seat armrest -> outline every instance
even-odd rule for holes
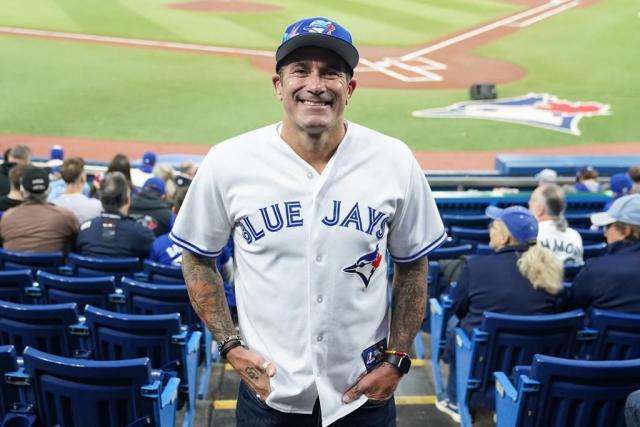
[[[187,354],[188,354],[199,351],[200,347],[200,343],[202,338],[202,332],[198,331],[194,331],[190,333],[189,339],[187,345]]]
[[[494,372],[495,384],[495,389],[496,419],[497,425],[508,427],[515,426],[517,422],[518,410],[519,402],[517,398],[518,396],[518,392],[510,381],[506,374],[502,372]]]
[[[14,386],[21,387],[31,387],[31,377],[21,366],[17,371],[9,372],[5,373],[4,377],[6,383]]]
[[[64,265],[66,266],[62,266],[58,267],[58,274],[68,276],[73,276],[74,269],[72,266]]]

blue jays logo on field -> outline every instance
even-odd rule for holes
[[[470,101],[457,103],[446,107],[413,111],[412,116],[417,117],[444,118],[472,118],[494,120],[528,125],[572,134],[577,136],[581,135],[578,125],[579,121],[584,117],[602,116],[611,114],[609,105],[596,102],[574,102],[558,99],[555,95],[530,93],[524,96],[483,101]]]
[[[343,271],[350,274],[356,274],[363,282],[366,288],[368,285],[372,276],[381,263],[382,259],[382,255],[379,250],[379,246],[376,244],[376,248],[372,251],[359,257],[357,261],[353,264],[344,268]]]

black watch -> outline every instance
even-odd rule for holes
[[[406,353],[396,352],[394,353],[386,353],[384,357],[384,361],[390,364],[400,371],[402,374],[406,374],[409,372],[411,365],[411,359]]]

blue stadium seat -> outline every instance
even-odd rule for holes
[[[26,268],[31,269],[34,275],[36,270],[42,270],[56,273],[58,268],[64,265],[64,254],[61,252],[44,252],[40,253],[32,252],[16,252],[0,248],[0,269],[5,270],[25,269]]]
[[[594,360],[623,360],[640,358],[640,314],[625,313],[616,311],[596,309],[591,309],[589,316],[589,328],[592,333],[591,337],[592,341],[589,345],[589,349],[585,357]]]
[[[38,420],[38,425],[47,426],[82,427],[93,425],[104,427],[112,427],[152,425],[159,427],[171,427],[175,426],[176,402],[180,380],[166,375],[160,371],[152,371],[149,358],[140,358],[116,361],[98,361],[61,357],[27,347],[23,353],[24,368],[5,375],[6,380],[15,388],[25,389],[35,397],[27,413],[23,412],[14,415],[25,418],[34,413]],[[18,424],[16,419],[14,426],[32,425],[26,423]]]
[[[94,257],[70,253],[67,260],[68,264],[68,272],[74,276],[83,276],[88,277],[97,276],[112,275],[116,276],[116,284],[119,284],[119,280],[123,276],[133,277],[134,274],[140,270],[140,262],[138,258],[134,257]]]
[[[146,277],[144,278],[140,277],[139,280],[155,283],[172,283],[170,284],[180,283],[184,284],[184,280],[181,267],[179,266],[161,264],[148,260],[144,260],[143,265],[143,273]]]
[[[12,409],[12,405],[20,400],[18,391],[14,388],[9,386],[7,382],[4,379],[4,375],[9,372],[13,372],[18,369],[18,365],[16,353],[14,346],[10,345],[4,345],[0,347],[0,420],[2,420],[8,412]]]
[[[495,253],[495,251],[492,247],[487,244],[478,244],[476,247],[476,254],[479,255],[489,255]]]
[[[470,244],[475,247],[479,244],[489,244],[489,231],[487,228],[483,229],[456,227],[455,226],[451,228],[451,235],[454,241],[458,245]]]
[[[443,222],[446,227],[451,227],[456,226],[470,228],[476,228],[487,229],[491,219],[482,213],[477,215],[473,214],[462,215],[452,214],[442,214],[441,217]]]
[[[583,257],[585,260],[589,258],[603,255],[607,253],[608,245],[604,242],[600,243],[583,245]]]
[[[6,301],[21,303],[33,302],[33,298],[27,296],[25,290],[33,284],[33,280],[32,271],[29,269],[0,271],[0,299]]]
[[[578,232],[582,238],[583,242],[583,246],[586,245],[598,244],[599,243],[606,242],[603,231],[593,231],[587,228],[573,228]]]
[[[30,346],[46,352],[62,356],[73,357],[81,347],[81,338],[75,334],[72,326],[79,322],[79,316],[76,303],[44,305],[29,305],[12,303],[0,300],[0,345],[13,345],[20,355],[26,346]]]
[[[153,368],[176,372],[182,381],[180,391],[188,403],[183,426],[193,426],[195,411],[197,372],[201,331],[188,331],[186,326],[182,326],[179,313],[151,315],[142,315],[122,314],[88,306],[85,310],[86,324],[90,334],[94,358],[101,360],[116,360],[139,357],[150,357]]]
[[[590,217],[591,217],[592,213],[575,212],[569,212],[565,214],[565,218],[571,228],[581,228],[588,229],[592,225]]]
[[[203,343],[204,364],[198,387],[198,398],[205,400],[211,368],[211,363],[218,358],[217,350],[212,354],[212,345],[213,338],[211,333],[203,324],[192,308],[185,284],[177,285],[147,283],[127,278],[123,278],[121,285],[126,301],[126,312],[133,314],[156,314],[179,313],[183,324],[189,325],[192,330],[200,330],[203,334]]]
[[[461,256],[474,254],[474,247],[470,244],[462,244],[464,245],[453,246],[441,247],[429,253],[428,258],[430,261],[432,260],[453,259],[461,257]]]
[[[77,303],[81,312],[84,311],[84,307],[88,304],[99,307],[112,309],[116,307],[117,301],[115,293],[116,281],[115,276],[75,277],[53,274],[41,271],[37,271],[37,276],[38,288],[30,288],[30,295],[36,296],[39,288],[43,303],[56,304],[71,302]]]
[[[585,314],[582,310],[575,310],[570,312],[550,315],[524,316],[485,312],[482,327],[474,329],[472,337],[468,337],[463,328],[456,328],[456,344],[455,348],[457,400],[462,426],[471,426],[470,406],[480,406],[491,409],[494,405],[494,371],[510,372],[517,365],[530,365],[535,354],[544,354],[565,357],[573,357],[579,350],[579,332],[583,329]]]
[[[624,404],[628,395],[639,388],[640,380],[640,359],[621,361],[588,361],[565,359],[541,355],[536,355],[529,370],[522,370],[522,374],[512,383],[504,371],[495,372],[496,388],[495,395],[498,427],[625,427]]]
[[[446,347],[447,335],[447,326],[454,313],[452,312],[453,296],[457,283],[453,282],[448,294],[440,296],[438,299],[434,298],[429,298],[431,337],[430,335],[431,354],[432,370],[434,381],[436,395],[439,400],[444,398],[444,385],[440,363],[443,354]]]

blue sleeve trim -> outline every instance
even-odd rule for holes
[[[199,248],[193,244],[182,239],[177,236],[171,231],[169,234],[170,239],[177,245],[190,252],[196,253],[196,254],[212,258],[219,256],[221,254],[222,250],[217,251],[213,252],[204,250]]]
[[[437,239],[421,250],[417,253],[408,257],[396,257],[391,254],[392,260],[397,263],[409,263],[417,260],[426,256],[431,252],[439,247],[444,244],[447,238],[446,230],[440,235]]]

